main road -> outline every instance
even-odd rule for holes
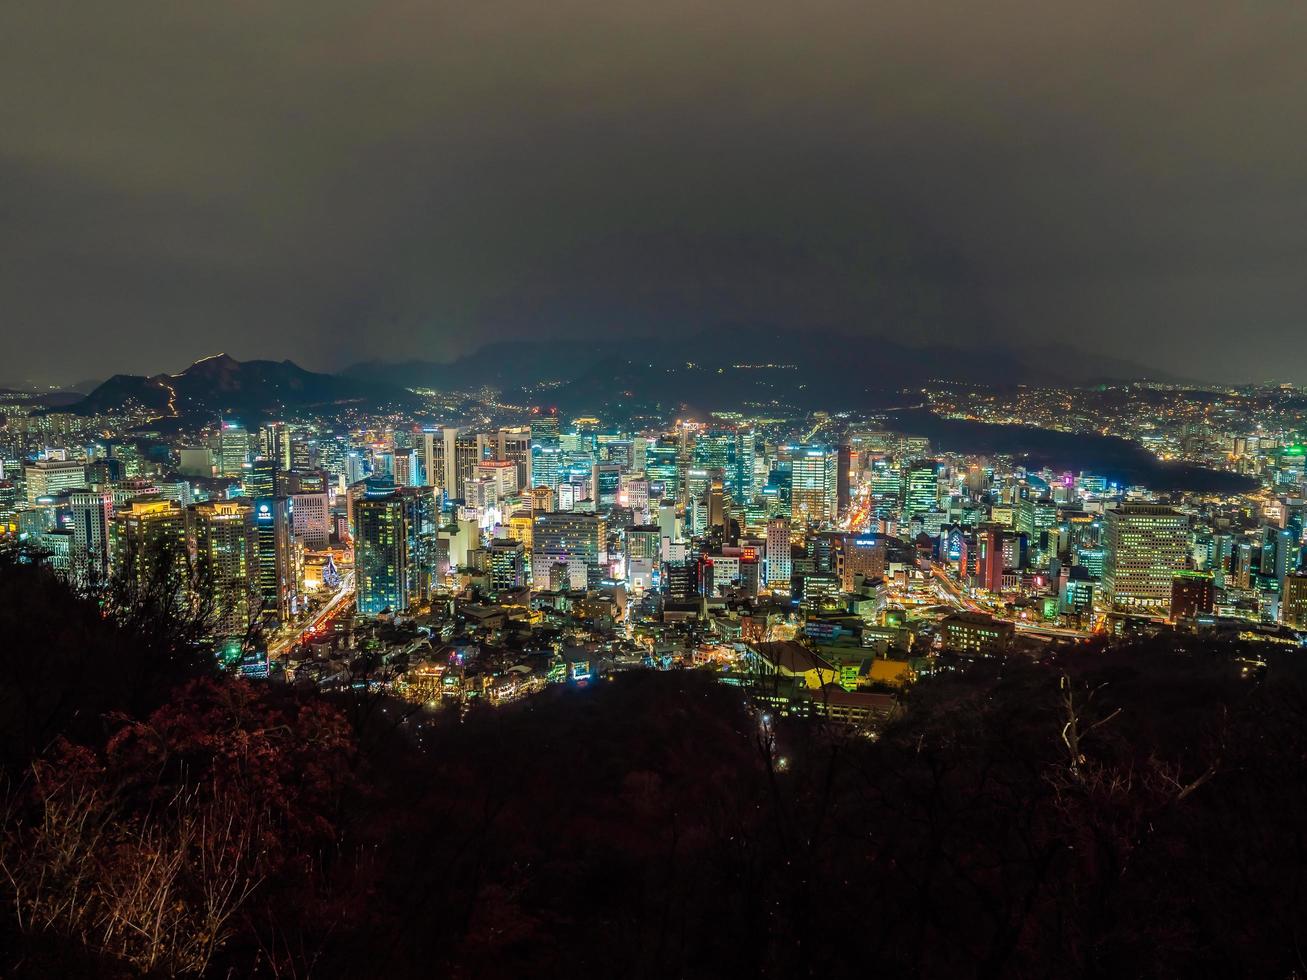
[[[348,571],[342,576],[340,588],[324,606],[316,612],[308,622],[296,625],[294,629],[280,631],[275,640],[269,642],[268,651],[269,659],[275,659],[285,654],[307,633],[316,631],[324,623],[344,610],[348,604],[354,602],[354,571]]]

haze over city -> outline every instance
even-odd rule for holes
[[[373,358],[447,360],[496,339],[682,336],[730,322],[975,347],[1058,342],[1139,362],[1151,371],[1218,382],[1301,379],[1307,243],[1307,133],[1300,98],[1307,85],[1307,10],[1291,3],[1241,7],[1209,0],[1096,3],[685,3],[374,3],[76,3],[9,3],[0,14],[0,32],[12,42],[0,64],[0,314],[5,334],[25,341],[6,350],[0,381],[71,384],[116,373],[170,373],[215,350],[330,370]]]

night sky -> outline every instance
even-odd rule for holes
[[[8,0],[0,6],[0,381],[59,381],[176,369],[214,350],[332,370],[362,359],[448,358],[490,339],[614,332],[637,338],[742,320],[971,344],[1069,342],[1197,378],[1307,380],[1307,3],[1210,0],[1075,2],[672,0],[517,0],[449,3],[418,0]]]

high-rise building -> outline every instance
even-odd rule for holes
[[[550,565],[562,563],[568,566],[573,588],[596,587],[601,577],[600,555],[604,534],[603,521],[595,514],[574,511],[536,514],[533,520],[532,566],[539,580],[536,584],[538,588],[548,588],[547,576]]]
[[[501,428],[498,433],[497,460],[513,462],[517,470],[517,486],[523,488],[533,486],[533,431],[528,425],[510,428]]]
[[[681,492],[678,462],[678,447],[675,438],[662,437],[655,443],[646,447],[645,455],[646,459],[645,472],[651,483],[651,495],[657,495],[661,499],[678,500]]]
[[[537,486],[543,487],[556,492],[561,479],[562,463],[562,450],[557,439],[532,442],[532,478]]]
[[[850,475],[853,453],[850,445],[840,445],[837,450],[837,512],[841,517],[848,512],[851,498],[851,490]]]
[[[244,636],[258,616],[261,600],[253,579],[255,568],[255,549],[251,506],[245,501],[212,501],[192,505],[190,531],[200,586],[213,596],[216,636]]]
[[[128,502],[114,511],[110,528],[111,540],[111,561],[116,574],[137,583],[160,581],[171,575],[181,576],[189,588],[185,518],[181,507],[176,502],[152,497],[145,497]]]
[[[404,501],[395,487],[383,481],[369,481],[362,496],[355,504],[353,534],[355,550],[356,599],[358,612],[361,616],[374,617],[386,612],[403,613],[409,608],[409,544]]]
[[[307,492],[291,495],[292,529],[295,537],[308,549],[318,551],[328,549],[330,542],[330,514],[328,493],[324,492]]]
[[[24,469],[28,505],[35,505],[40,498],[54,495],[65,490],[84,487],[86,483],[86,470],[84,464],[76,461],[57,459],[42,459],[28,465]]]
[[[457,427],[447,426],[442,428],[423,430],[423,468],[428,484],[441,488],[449,499],[463,499],[467,480],[474,478],[475,467],[482,460],[482,439],[475,434]]]
[[[1003,575],[1006,565],[1004,551],[1005,529],[997,523],[988,523],[980,526],[977,533],[979,553],[978,563],[980,588],[997,593],[1002,590]]]
[[[1291,574],[1286,577],[1281,595],[1280,616],[1282,622],[1294,629],[1307,629],[1307,574]]]
[[[261,605],[261,616],[275,624],[287,622],[297,606],[300,588],[302,561],[293,536],[289,498],[267,497],[253,500],[254,578]]]
[[[775,518],[767,522],[766,547],[765,557],[766,565],[765,572],[766,580],[769,586],[782,587],[788,592],[792,575],[792,551],[790,522],[783,518]]]
[[[1172,583],[1170,614],[1172,620],[1190,619],[1202,614],[1208,614],[1213,611],[1214,601],[1214,581],[1211,572],[1191,571],[1181,571],[1174,575]]]
[[[837,507],[838,458],[837,453],[825,447],[804,446],[795,448],[791,460],[791,518],[794,523],[801,525],[835,520]]]
[[[884,578],[886,567],[887,549],[883,538],[873,535],[845,535],[837,555],[837,569],[844,592],[854,590],[856,576],[860,575],[867,581]]]
[[[492,592],[503,592],[522,588],[525,584],[525,550],[522,542],[510,539],[496,539],[491,542],[489,559],[490,569],[490,585]]]
[[[292,430],[283,422],[272,422],[263,426],[259,432],[261,456],[274,460],[279,471],[289,471],[292,467]]]
[[[110,532],[113,516],[113,493],[98,491],[75,491],[69,495],[69,509],[71,517],[73,538],[70,559],[71,570],[81,580],[87,582],[103,579],[109,569],[110,545]]]
[[[622,472],[621,465],[613,463],[595,463],[592,469],[590,494],[596,505],[600,507],[610,507],[617,503],[618,495],[620,488]]]
[[[1170,605],[1172,584],[1175,573],[1184,569],[1189,549],[1188,539],[1189,521],[1186,516],[1167,506],[1145,504],[1128,504],[1105,513],[1105,556],[1103,578],[1105,600],[1113,609],[1165,615]]]
[[[249,433],[241,423],[234,421],[223,421],[219,436],[219,474],[228,477],[241,477],[245,467],[249,460],[250,446]]]
[[[904,511],[907,515],[919,515],[935,509],[938,503],[939,464],[931,459],[913,463],[907,470]]]
[[[502,508],[505,501],[517,494],[518,488],[519,466],[517,462],[510,460],[483,460],[476,465],[473,476],[474,480],[487,480],[491,481],[490,494],[494,500],[493,506]]]

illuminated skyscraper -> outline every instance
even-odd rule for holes
[[[792,520],[797,524],[818,523],[835,520],[837,501],[838,462],[837,453],[824,447],[797,447],[791,457],[791,485],[790,492]]]
[[[1292,574],[1286,577],[1281,595],[1280,616],[1282,622],[1294,629],[1307,629],[1307,575]]]
[[[1168,611],[1174,574],[1185,568],[1189,547],[1188,539],[1189,521],[1186,516],[1164,505],[1130,504],[1105,512],[1105,555],[1103,582],[1106,601],[1115,609],[1165,615]]]
[[[25,467],[27,502],[33,506],[41,497],[52,496],[63,490],[84,487],[86,483],[86,469],[82,463],[70,460],[52,459],[42,459]]]
[[[245,501],[212,501],[194,505],[191,509],[190,529],[200,585],[211,592],[214,603],[216,634],[220,636],[243,636],[256,618],[260,599],[253,580],[255,561],[251,506]]]
[[[396,488],[381,481],[369,481],[362,497],[355,503],[353,533],[355,550],[356,598],[359,615],[374,617],[386,611],[402,613],[407,611],[409,604],[409,545],[404,502]]]
[[[596,587],[601,577],[600,556],[604,533],[603,521],[595,514],[575,512],[540,513],[534,516],[532,558],[532,565],[537,579],[536,588],[548,588],[549,568],[557,562],[568,566],[573,587]]]
[[[249,459],[250,447],[249,433],[241,423],[233,421],[224,421],[220,429],[219,469],[220,475],[230,477],[239,477],[243,475],[244,468]]]
[[[492,592],[502,592],[522,588],[525,584],[525,550],[521,541],[506,539],[495,539],[490,546],[490,584]]]
[[[783,518],[774,518],[767,523],[766,551],[765,555],[766,563],[765,575],[769,587],[782,588],[788,595],[792,573],[792,552],[790,522]]]
[[[298,600],[300,571],[302,567],[293,538],[290,502],[287,498],[257,498],[253,503],[254,555],[254,577],[261,604],[261,615],[274,623],[284,623],[289,619]]]
[[[111,526],[111,562],[116,573],[138,583],[160,580],[161,576],[180,575],[189,587],[185,521],[182,509],[176,502],[152,497],[147,497],[128,502],[114,511]]]
[[[938,504],[939,463],[930,460],[913,463],[907,472],[904,512],[909,515],[920,515],[936,508]]]
[[[327,492],[308,492],[291,495],[292,529],[295,536],[307,549],[318,551],[327,549],[330,542],[330,521],[329,500]]]
[[[108,572],[110,547],[110,528],[113,516],[113,496],[108,492],[76,491],[69,495],[69,508],[72,520],[72,553],[70,557],[71,571],[84,581],[94,581],[102,578]]]

